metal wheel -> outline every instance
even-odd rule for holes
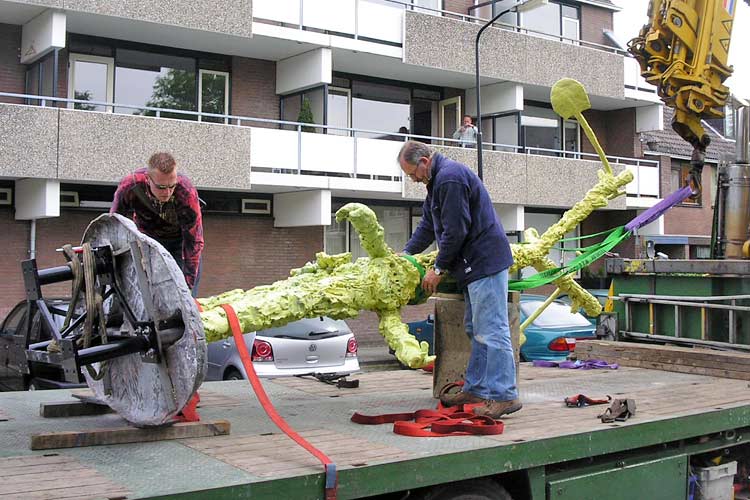
[[[169,253],[157,242],[139,232],[132,221],[119,215],[105,214],[92,221],[84,233],[83,242],[96,246],[110,245],[115,255],[116,279],[126,301],[137,321],[159,321],[179,314],[184,324],[184,331],[179,338],[163,342],[160,360],[151,359],[141,354],[131,354],[107,360],[107,367],[101,380],[94,379],[87,370],[83,370],[86,381],[97,399],[108,405],[124,418],[137,426],[153,426],[167,424],[182,410],[201,384],[206,372],[206,344],[201,318],[181,271]],[[133,335],[133,325],[124,319],[117,333],[121,335]],[[104,302],[105,315],[120,313],[112,308],[113,302],[111,298]],[[143,259],[134,259],[131,244],[136,245]]]

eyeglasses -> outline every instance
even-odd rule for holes
[[[177,183],[171,184],[159,184],[154,181],[151,177],[150,174],[148,177],[150,182],[152,183],[154,187],[160,190],[170,190],[174,189],[177,185]]]

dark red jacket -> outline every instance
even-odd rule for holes
[[[140,231],[160,242],[182,240],[183,271],[188,287],[193,288],[198,270],[200,257],[204,244],[201,212],[197,190],[186,176],[178,174],[177,185],[169,201],[162,203],[150,193],[147,168],[142,168],[123,178],[116,191],[110,213],[116,213],[132,218]]]

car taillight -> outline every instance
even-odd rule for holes
[[[354,337],[350,338],[347,344],[347,349],[346,356],[349,357],[353,357],[357,355],[358,345],[356,340]]]
[[[561,352],[571,352],[575,350],[576,342],[576,338],[562,337],[558,337],[548,344],[548,348],[552,351]]]
[[[261,340],[254,340],[251,358],[253,362],[265,362],[274,360],[272,347],[268,342]]]

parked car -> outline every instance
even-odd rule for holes
[[[357,342],[346,322],[325,317],[294,321],[284,326],[245,334],[244,339],[251,354],[255,371],[261,377],[273,377],[311,375],[334,377],[348,375],[359,370],[359,364],[357,354]],[[247,378],[246,374],[235,345],[232,337],[214,342],[208,344],[208,365],[207,380],[231,380]]]
[[[0,391],[19,390],[50,389],[81,387],[85,386],[83,379],[79,374],[79,383],[73,383],[65,382],[63,372],[59,367],[39,362],[32,362],[28,364],[30,374],[24,374],[21,367],[27,363],[24,346],[23,336],[25,335],[28,318],[26,301],[21,301],[13,308],[0,325]],[[33,343],[45,341],[51,339],[51,333],[45,323],[41,320],[39,311],[35,309],[31,322],[29,343]],[[44,300],[58,328],[62,327],[70,300],[69,298],[49,298]]]
[[[562,361],[574,350],[576,341],[596,338],[596,325],[590,321],[579,312],[571,312],[570,306],[562,301],[554,300],[524,331],[527,340],[521,348],[521,358],[527,361],[539,360]],[[520,306],[522,323],[540,307],[547,297],[522,293]]]
[[[596,338],[595,331],[596,325],[587,319],[579,312],[571,313],[569,305],[559,300],[555,300],[525,330],[526,341],[521,348],[521,359],[525,361],[541,360],[562,361],[573,351],[577,340]],[[419,340],[427,341],[430,345],[430,354],[433,353],[434,319],[430,314],[426,320],[408,323],[410,333]],[[530,294],[521,294],[520,319],[522,324],[547,298],[543,296]]]

